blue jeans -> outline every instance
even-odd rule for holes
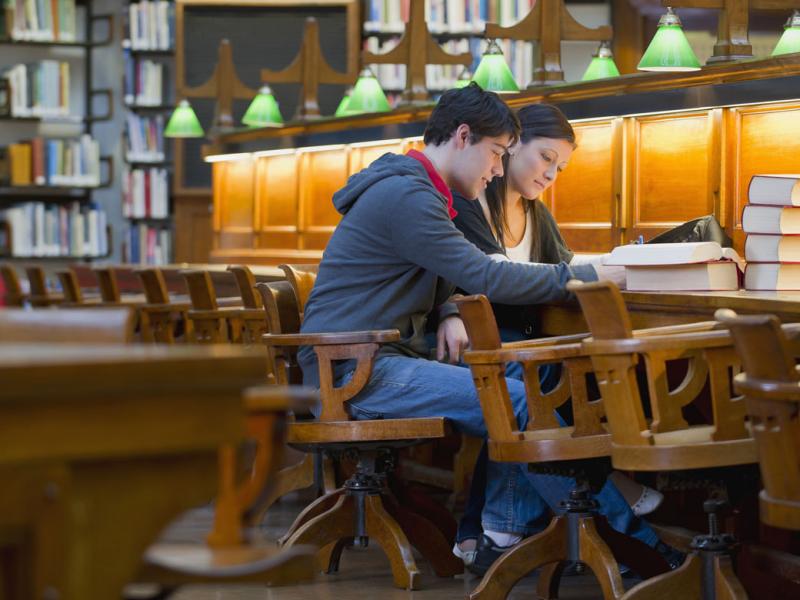
[[[348,403],[351,416],[358,419],[433,417],[445,416],[457,430],[476,437],[487,438],[487,432],[481,408],[469,368],[402,356],[385,356],[377,358],[370,380],[363,390]],[[483,529],[528,535],[541,531],[549,520],[550,508],[558,509],[558,501],[567,497],[575,482],[570,478],[527,473],[527,464],[487,461],[486,468],[485,504],[482,513]],[[658,542],[656,534],[642,521],[634,516],[621,494],[608,482],[597,498],[612,527],[652,545]],[[520,430],[525,428],[528,419],[524,383],[516,379],[507,379],[509,394]],[[349,380],[351,374],[347,374],[336,383],[340,385]]]

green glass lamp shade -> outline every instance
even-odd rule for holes
[[[615,63],[609,46],[607,42],[602,42],[600,47],[590,63],[582,78],[585,81],[615,77],[621,76]]]
[[[795,10],[793,14],[786,23],[784,32],[772,53],[772,56],[800,52],[800,10]]]
[[[349,106],[350,98],[354,89],[348,88],[345,93],[336,110],[334,116],[339,117],[347,116],[354,113],[349,112]]]
[[[689,43],[683,31],[680,20],[670,7],[666,14],[661,17],[656,33],[638,65],[638,70],[659,72],[680,71],[694,71],[700,69],[700,64]]]
[[[173,112],[164,131],[164,136],[172,138],[195,138],[204,136],[204,131],[196,115],[189,102],[185,99],[180,101],[178,105]]]
[[[261,87],[242,118],[242,123],[250,127],[257,127],[282,126],[284,123],[279,107],[270,87],[265,85]]]
[[[520,91],[518,86],[500,48],[494,40],[490,40],[487,48],[472,79],[484,90],[499,93],[514,93]]]
[[[379,112],[386,112],[391,110],[389,103],[378,81],[372,72],[367,67],[361,72],[352,92],[347,109],[348,114],[372,113]]]
[[[467,86],[472,80],[473,75],[469,69],[465,67],[461,73],[453,86],[456,90]]]

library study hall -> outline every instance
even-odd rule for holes
[[[790,0],[0,0],[0,506],[0,600],[277,600],[362,599],[800,600],[800,2]]]

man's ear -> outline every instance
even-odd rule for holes
[[[455,133],[455,137],[458,149],[462,149],[470,144],[471,135],[471,131],[469,125],[462,123],[458,127]]]

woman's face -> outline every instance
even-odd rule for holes
[[[511,151],[507,175],[509,187],[528,199],[538,198],[556,179],[558,175],[567,165],[573,151],[573,144],[566,140],[539,137],[524,143],[517,143]]]

